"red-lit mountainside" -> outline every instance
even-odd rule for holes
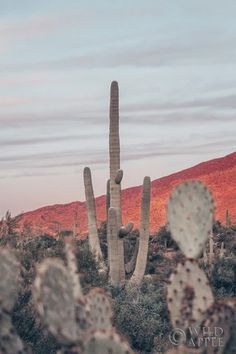
[[[165,224],[166,218],[166,206],[168,198],[171,192],[176,185],[186,180],[193,179],[201,180],[209,187],[213,194],[216,202],[216,218],[224,223],[226,210],[228,209],[231,220],[236,223],[236,151],[230,155],[201,163],[195,166],[168,176],[157,179],[152,182],[151,217],[151,232],[155,232],[161,225]],[[87,230],[87,218],[85,202],[74,202],[66,204],[59,204],[50,206],[46,206],[31,212],[27,212],[17,217],[19,227],[21,230],[27,225],[31,225],[30,227],[34,235],[45,233],[55,235],[60,230],[69,230],[73,229],[74,225],[77,225],[77,231],[81,236],[86,234]],[[122,195],[122,202],[123,224],[132,221],[135,223],[135,227],[139,227],[141,194],[141,185],[123,190]],[[105,196],[99,196],[96,201],[98,224],[106,219],[105,204]]]

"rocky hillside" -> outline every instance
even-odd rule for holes
[[[232,222],[236,222],[236,152],[227,156],[204,162],[193,167],[187,169],[153,181],[152,186],[151,219],[151,229],[154,233],[159,227],[165,223],[166,217],[166,204],[169,196],[174,186],[188,179],[197,179],[203,181],[211,190],[216,201],[216,218],[224,222],[226,210],[228,208]],[[43,207],[34,211],[28,212],[18,216],[18,225],[21,230],[25,227],[31,227],[33,234],[47,233],[53,235],[64,229],[72,229],[76,226],[77,232],[81,235],[85,235],[87,230],[87,222],[86,207],[84,202],[73,202],[68,204],[61,204]],[[141,186],[125,189],[122,193],[123,219],[125,223],[132,220],[137,228],[139,226],[140,210]],[[101,196],[96,199],[97,214],[99,223],[105,220],[105,196]]]

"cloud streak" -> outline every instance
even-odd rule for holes
[[[183,65],[206,64],[211,65],[225,63],[230,63],[234,64],[236,57],[236,49],[234,45],[235,38],[233,36],[225,38],[216,36],[212,37],[202,36],[201,40],[197,39],[194,41],[189,38],[181,42],[175,39],[161,39],[153,37],[151,41],[143,41],[140,37],[140,42],[134,41],[134,43],[130,42],[124,43],[116,42],[110,45],[104,45],[103,47],[90,49],[79,55],[69,56],[65,58],[53,59],[43,61],[27,62],[19,64],[4,65],[0,69],[0,71],[8,72],[15,71],[26,71],[33,70],[50,71],[100,68],[131,67],[146,67],[151,68],[178,65]]]
[[[138,107],[122,107],[121,112],[121,121],[123,126],[132,124],[139,125],[147,124],[159,126],[174,124],[179,126],[183,124],[198,124],[198,122],[207,123],[222,122],[222,118],[225,123],[235,123],[235,111],[236,107],[234,101],[227,103],[227,99],[222,103],[216,99],[215,105],[212,103],[215,101],[210,99],[209,101],[183,103],[159,105],[146,103],[142,104],[138,104]],[[76,110],[66,110],[58,112],[47,113],[17,114],[19,113],[6,114],[0,117],[0,122],[3,127],[35,127],[43,125],[48,126],[65,124],[69,122],[76,128],[82,124],[86,124],[86,128],[92,127],[107,126],[108,111],[97,109],[97,113],[83,112]],[[198,108],[207,108],[204,110],[198,110]],[[105,131],[104,136],[107,136]]]
[[[68,173],[68,167],[70,172],[71,170],[78,167],[82,168],[86,165],[98,166],[107,164],[108,160],[108,154],[105,148],[103,149],[80,152],[77,150],[50,152],[34,154],[27,154],[7,156],[0,156],[0,161],[8,173],[2,173],[1,178],[33,175],[37,176],[37,173],[32,172],[32,170],[40,171],[47,170],[49,174],[53,173],[53,170],[62,169],[59,173],[61,174]],[[199,137],[196,139],[191,139],[184,141],[177,140],[169,142],[152,142],[140,145],[141,144],[131,144],[127,145],[123,148],[122,159],[123,162],[140,160],[148,158],[164,156],[178,156],[195,155],[201,153],[206,153],[220,151],[222,144],[225,148],[233,146],[235,151],[236,149],[235,139],[229,135],[223,139],[221,138],[209,141],[211,136],[205,136],[203,141],[199,144]],[[23,170],[25,171],[18,174],[8,172],[14,171],[17,169]]]
[[[44,15],[30,16],[25,16],[21,18],[17,17],[11,17],[5,20],[2,20],[0,26],[0,37],[5,40],[22,38],[24,39],[40,35],[48,35],[51,33],[61,31],[68,27],[77,26],[82,23],[85,27],[86,21],[78,14],[74,15],[48,16]]]
[[[21,138],[17,139],[17,138],[14,139],[10,138],[7,140],[1,140],[0,142],[0,146],[3,147],[15,146],[24,145],[30,145],[50,143],[54,143],[66,141],[71,141],[69,142],[76,141],[80,141],[97,138],[101,138],[104,136],[101,134],[80,134],[82,135],[77,134],[79,135],[74,135],[54,136],[42,136],[40,137],[38,136],[30,138]]]

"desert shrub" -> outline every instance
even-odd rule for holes
[[[108,254],[107,239],[107,225],[106,221],[102,221],[98,230],[98,234],[100,243],[101,249],[104,259],[107,259]]]
[[[213,225],[213,233],[216,234],[220,233],[224,233],[226,229],[219,220],[216,220]]]
[[[18,236],[15,234],[9,234],[5,235],[1,237],[0,238],[0,247],[9,246],[11,248],[15,248],[17,246],[18,240]]]
[[[224,258],[219,259],[215,262],[213,270],[211,275],[210,278],[211,283],[215,291],[216,296],[218,297],[222,297],[235,296],[236,294],[236,259],[234,258],[226,257],[228,258],[222,257]]]
[[[214,239],[216,243],[218,248],[220,248],[222,241],[224,244],[225,252],[225,256],[229,256],[234,257],[236,256],[236,231],[233,226],[232,228],[225,229],[222,231],[216,234],[215,233]]]
[[[178,246],[171,236],[171,234],[169,230],[168,230],[166,226],[161,226],[155,238],[159,245],[160,246],[164,248],[173,248],[174,250],[178,250],[179,248]]]
[[[106,286],[107,282],[107,276],[105,275],[101,272],[99,272],[99,266],[95,258],[95,255],[91,253],[90,249],[89,248],[88,240],[84,240],[80,240],[76,242],[76,254],[80,276],[81,284],[84,289],[86,293],[90,288],[95,287],[102,287]]]
[[[113,298],[114,324],[119,331],[125,335],[128,336],[134,349],[140,352],[148,353],[154,350],[161,350],[166,340],[166,336],[170,328],[168,313],[166,305],[164,291],[163,287],[161,283],[155,283],[151,281],[144,281],[142,285],[138,287],[114,288],[111,291]]]
[[[131,345],[136,352],[147,353],[156,351],[163,352],[169,342],[167,337],[170,329],[170,325],[165,297],[165,284],[177,263],[183,259],[183,254],[179,251],[177,245],[170,239],[170,234],[166,228],[161,228],[157,235],[150,238],[149,249],[146,274],[152,274],[151,280],[144,280],[140,287],[111,287],[106,276],[100,272],[95,256],[89,251],[88,239],[75,241],[75,248],[79,272],[81,276],[81,283],[85,293],[93,287],[102,287],[111,292],[113,300],[114,322],[115,327],[123,334],[129,337]],[[36,264],[48,257],[58,257],[65,260],[63,239],[68,235],[64,234],[58,239],[45,235],[21,241],[15,237],[11,247],[15,248],[22,267],[22,286],[19,293],[19,297],[14,309],[12,317],[16,329],[22,339],[32,348],[32,352],[37,354],[56,353],[57,349],[56,343],[51,337],[46,335],[34,307],[30,287],[34,281]],[[236,232],[233,227],[226,229],[218,225],[218,233],[214,235],[217,250],[223,241],[226,249],[226,256],[222,258],[216,256],[213,271],[206,270],[210,275],[210,281],[217,297],[236,296],[236,272],[235,249]],[[137,237],[137,231],[133,231],[125,240],[125,245],[129,259],[131,257]],[[105,258],[107,253],[106,232],[105,222],[99,230],[99,236]]]

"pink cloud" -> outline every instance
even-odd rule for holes
[[[0,106],[3,107],[9,107],[21,105],[27,104],[31,103],[31,100],[29,98],[19,97],[8,96],[4,97],[1,97],[0,100]]]
[[[19,19],[14,17],[1,22],[0,27],[0,36],[2,39],[6,39],[22,37],[31,37],[35,35],[49,34],[50,33],[61,29],[62,30],[67,26],[73,26],[81,24],[81,20],[78,15],[72,15],[68,16],[51,17],[47,16],[37,16],[26,18]],[[83,19],[82,21],[84,23],[85,23]]]

